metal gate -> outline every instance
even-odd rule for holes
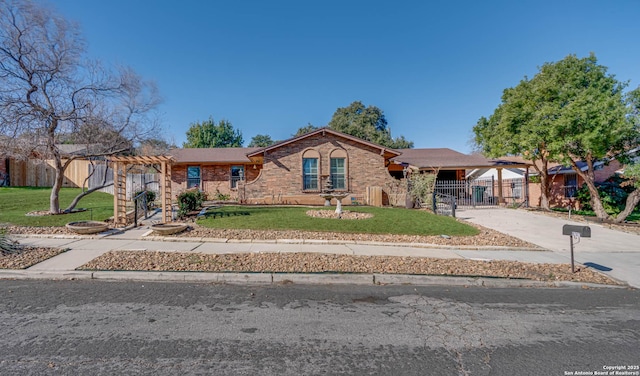
[[[499,188],[497,179],[477,179],[473,180],[453,181],[441,180],[436,181],[435,192],[438,194],[452,196],[456,198],[457,207],[495,206],[499,204],[498,199],[498,194]],[[506,205],[520,206],[526,202],[526,186],[524,177],[523,178],[507,179],[502,180],[502,196]]]

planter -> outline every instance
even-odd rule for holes
[[[66,227],[70,230],[76,233],[81,234],[93,234],[102,232],[108,230],[108,224],[104,222],[92,221],[79,221],[75,222],[67,223]]]
[[[155,224],[150,227],[155,232],[161,235],[170,235],[178,233],[184,231],[188,226],[187,224],[179,223],[170,223],[166,224]]]

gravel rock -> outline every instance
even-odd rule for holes
[[[52,248],[42,248],[22,247],[18,252],[7,255],[0,255],[0,269],[24,269],[46,260],[59,254],[65,251],[64,249]]]
[[[483,261],[459,259],[445,259],[390,256],[360,256],[310,253],[260,253],[214,254],[137,251],[110,251],[79,268],[83,270],[124,270],[147,271],[188,271],[211,272],[251,272],[308,273],[372,273],[459,276],[469,276],[500,277],[514,279],[526,279],[540,281],[570,281],[617,285],[617,282],[604,275],[580,266],[578,273],[572,273],[570,264],[533,264],[510,261]]]
[[[385,234],[362,234],[331,232],[318,232],[287,230],[255,230],[233,229],[215,229],[202,227],[194,223],[185,231],[174,236],[178,237],[217,238],[240,240],[245,239],[258,240],[301,239],[351,241],[362,241],[396,243],[420,243],[437,245],[456,246],[479,247],[488,246],[526,248],[541,248],[535,245],[511,236],[477,225],[464,222],[479,229],[479,234],[472,236],[444,236],[440,235],[432,236]]]

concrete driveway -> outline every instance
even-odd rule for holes
[[[587,225],[591,228],[591,238],[581,238],[578,244],[574,243],[574,253],[576,262],[591,266],[602,271],[615,278],[626,282],[635,287],[640,287],[640,236],[610,229],[599,224],[564,220],[529,211],[499,208],[485,208],[481,209],[466,209],[457,211],[457,218],[478,224],[524,240],[549,250],[566,258],[570,263],[570,243],[569,236],[562,235],[562,228],[564,224]]]

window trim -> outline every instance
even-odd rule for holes
[[[334,189],[338,191],[347,191],[350,189],[349,184],[349,161],[348,154],[346,150],[341,148],[336,148],[331,151],[329,155],[329,175],[331,178],[334,185]],[[343,161],[343,177],[344,187],[340,188],[335,188],[334,175],[331,170],[332,168],[332,160],[336,160],[341,158]]]
[[[186,185],[187,189],[198,188],[198,189],[202,189],[202,167],[199,165],[188,165],[186,169]],[[189,176],[189,170],[193,168],[197,168],[198,170],[198,176],[197,178]],[[191,184],[195,182],[197,183],[193,184]]]
[[[340,157],[331,157],[330,160],[330,176],[333,186],[334,190],[342,191],[347,189],[346,176],[346,158]],[[341,173],[337,171],[334,174],[334,164],[333,166],[334,161],[342,161],[342,171]],[[340,187],[337,186],[336,183],[339,179],[341,174],[342,186]]]
[[[306,148],[301,154],[301,188],[303,192],[320,192],[321,190],[320,184],[321,172],[321,159],[320,154],[317,149],[310,148]],[[305,159],[315,159],[315,174],[310,174],[313,183],[312,187],[308,188],[305,183],[307,178],[307,174],[305,174]]]
[[[246,177],[245,170],[246,172],[246,166],[244,165],[231,165],[230,168],[229,172],[229,176],[230,188],[232,189],[236,189],[237,187],[237,182],[241,181],[245,181]],[[234,168],[239,168],[240,173],[237,177],[237,178],[234,177],[233,172]]]
[[[564,174],[564,180],[563,178],[564,184],[563,189],[564,197],[567,198],[575,198],[577,194],[578,186],[578,174],[576,173],[570,173],[568,174]],[[572,181],[569,181],[569,177],[573,177]],[[569,183],[574,183],[572,184]]]

